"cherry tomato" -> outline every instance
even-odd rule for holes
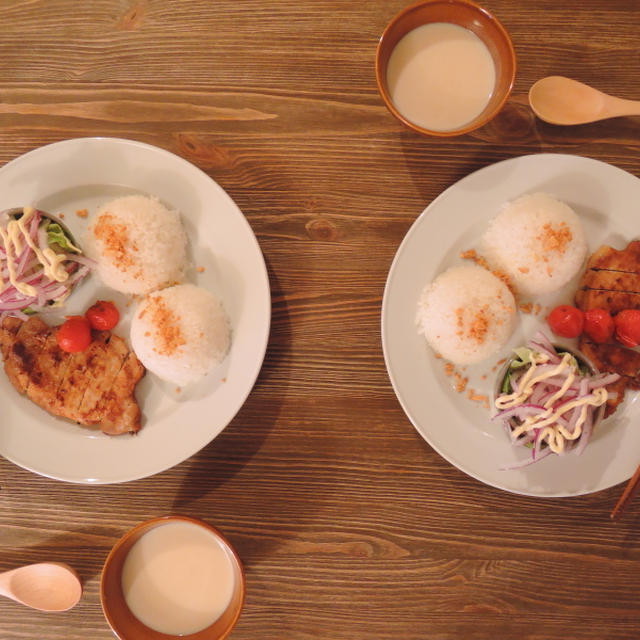
[[[83,351],[88,347],[91,342],[91,328],[89,323],[84,316],[70,316],[58,329],[56,335],[57,344],[62,350],[70,353],[74,353]]]
[[[588,337],[596,343],[605,343],[611,339],[614,331],[614,321],[608,311],[598,308],[584,311],[584,322],[583,331]]]
[[[640,310],[632,309],[620,311],[614,318],[615,330],[616,339],[625,346],[630,347],[634,347],[640,344]]]
[[[103,331],[108,331],[114,328],[119,321],[120,315],[115,305],[109,301],[98,301],[86,311],[85,316],[93,329]]]
[[[548,324],[552,332],[556,335],[567,338],[574,338],[578,336],[582,333],[584,321],[584,314],[578,309],[569,305],[561,305],[554,308],[547,317]]]

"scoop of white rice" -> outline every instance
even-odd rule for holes
[[[505,205],[491,222],[482,239],[480,251],[492,269],[505,274],[519,294],[526,297],[540,295],[555,291],[569,282],[581,268],[587,253],[587,244],[580,220],[575,212],[566,204],[545,193],[534,193],[524,195]]]
[[[447,360],[459,365],[476,363],[492,355],[506,343],[514,328],[516,316],[516,307],[514,297],[504,282],[487,270],[475,264],[450,268],[425,287],[418,302],[417,321],[419,329],[433,349]]]
[[[120,292],[132,294],[145,294],[165,286],[182,281],[186,261],[186,238],[178,212],[170,210],[155,198],[139,195],[132,195],[116,199],[101,206],[91,220],[85,240],[85,247],[88,256],[96,261],[98,274],[106,285]]]
[[[163,379],[182,386],[199,380],[224,359],[230,345],[230,329],[228,319],[220,301],[208,291],[191,284],[180,284],[147,295],[136,309],[132,322],[130,336],[133,350],[146,368]]]

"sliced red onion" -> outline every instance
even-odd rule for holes
[[[0,306],[0,310],[5,311],[12,311],[21,310],[30,307],[35,300],[35,298],[26,298],[18,301],[3,303]]]
[[[520,389],[520,382],[522,378],[523,374],[521,370],[517,370],[519,371],[512,372],[510,379],[510,385],[513,393],[518,393]]]
[[[532,450],[532,460],[536,461],[540,459],[541,450],[543,442],[541,435],[542,436],[543,429],[537,428],[533,430],[535,437]],[[550,449],[547,444],[547,448]]]
[[[545,364],[537,365],[534,373],[532,378],[535,378],[542,374],[550,372],[557,368],[558,363],[553,364]],[[546,379],[542,382],[546,383]]]
[[[561,360],[552,344],[542,332],[537,332],[531,340],[526,344],[529,348],[545,355],[549,358],[549,363],[559,363]]]
[[[58,282],[47,277],[40,263],[31,247],[25,241],[22,250],[14,260],[16,276],[20,281],[33,287],[36,295],[24,295],[9,283],[9,274],[6,264],[6,254],[3,249],[0,253],[0,257],[3,261],[1,272],[2,276],[3,287],[0,291],[0,312],[4,315],[10,314],[17,317],[24,316],[20,311],[28,307],[36,310],[43,309],[50,303],[65,297],[76,283],[88,274],[94,262],[83,256],[72,254],[65,255],[64,267],[69,274],[69,278],[64,282]],[[41,212],[36,211],[29,223],[27,234],[43,249],[48,247],[46,232],[43,233],[40,223],[42,218]],[[7,218],[6,211],[3,217]],[[4,214],[0,213],[0,219]]]
[[[507,420],[513,417],[523,419],[529,415],[535,415],[545,410],[543,406],[531,404],[524,404],[501,411],[492,418],[492,420],[499,420],[497,419]]]
[[[589,380],[589,389],[592,390],[598,388],[604,387],[615,382],[619,380],[621,376],[615,373],[609,373],[607,374],[600,374],[600,376],[595,376]]]
[[[12,312],[11,315],[19,319],[26,321],[29,317],[28,315],[19,310]],[[5,314],[3,315],[7,315],[9,314]]]
[[[500,470],[506,471],[519,469],[528,466],[537,462],[545,458],[552,453],[552,449],[548,448],[542,450],[538,456],[534,459],[533,457],[529,457],[523,460],[513,464],[501,467],[500,466]]]
[[[534,335],[530,342],[534,342],[541,346],[547,350],[555,353],[555,348],[551,342],[545,334],[541,331],[537,331]]]
[[[81,265],[84,265],[90,269],[96,266],[96,262],[90,258],[84,255],[72,253],[66,255],[68,261],[72,262],[76,262]]]
[[[530,403],[536,405],[543,406],[545,401],[550,397],[551,397],[552,393],[547,391],[544,385],[540,384],[536,384],[533,389],[529,399]]]
[[[558,413],[553,422],[577,437],[573,440],[566,438],[562,454],[575,452],[578,456],[582,453],[590,439],[596,418],[602,409],[591,404],[582,404],[576,407],[567,406],[577,398],[584,398],[591,395],[595,389],[606,387],[621,378],[618,374],[604,373],[585,376],[573,370],[573,378],[565,389],[570,373],[555,374],[545,379],[534,382],[526,398],[519,404],[499,412],[493,419],[501,419],[505,422],[509,436],[515,447],[527,444],[532,447],[531,459],[502,468],[507,469],[520,468],[544,458],[553,452],[549,446],[542,438],[543,428],[533,425],[525,432],[521,433],[516,437],[512,436],[518,428],[517,420],[522,421],[531,416],[539,416],[543,419],[552,413]],[[537,365],[532,377],[534,380],[540,375],[551,372],[561,361],[550,341],[540,332],[526,345],[531,349],[547,355],[549,359],[548,363]],[[521,393],[522,387],[514,375],[512,386]],[[528,368],[519,369],[519,376],[525,375]],[[564,391],[560,398],[554,399],[561,387]],[[552,399],[553,403],[549,409],[544,406]],[[584,412],[586,417],[579,425],[579,421]],[[610,392],[610,397],[616,396],[615,392]]]
[[[40,224],[42,218],[42,214],[40,210],[35,210],[35,211],[31,218],[30,222],[29,233],[31,238],[35,240],[37,235]]]

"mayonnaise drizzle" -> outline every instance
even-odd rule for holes
[[[23,241],[31,248],[42,267],[45,276],[54,281],[64,282],[68,279],[69,275],[63,264],[67,258],[66,254],[54,252],[49,246],[43,250],[35,243],[30,234],[27,227],[36,211],[33,207],[27,206],[23,208],[23,214],[19,219],[9,221],[6,228],[0,227],[0,232],[6,256],[8,276],[10,284],[26,297],[33,297],[37,295],[37,289],[29,284],[18,279],[16,269],[18,258],[24,248]],[[4,287],[4,281],[0,272],[0,284]]]
[[[546,443],[554,453],[563,453],[566,440],[575,440],[580,437],[587,415],[587,406],[599,407],[604,404],[609,396],[607,390],[603,387],[593,389],[591,393],[582,395],[560,405],[554,409],[554,404],[563,397],[576,378],[575,370],[570,353],[565,353],[558,365],[535,375],[539,365],[548,363],[548,355],[531,351],[531,364],[518,383],[518,390],[512,393],[499,396],[495,402],[495,406],[500,409],[512,408],[526,402],[533,392],[535,384],[560,374],[565,374],[566,378],[561,387],[543,403],[544,411],[525,417],[520,425],[512,429],[511,436],[514,440],[523,434],[535,430],[541,430],[538,434],[537,439]],[[574,424],[571,432],[557,420],[564,414],[573,411],[580,407],[580,412]]]

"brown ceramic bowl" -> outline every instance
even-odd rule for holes
[[[244,602],[245,588],[244,574],[239,558],[229,543],[219,531],[203,521],[183,516],[164,516],[141,523],[126,533],[116,544],[108,555],[102,571],[100,596],[104,614],[115,635],[121,640],[169,640],[177,638],[184,640],[221,640],[227,637],[237,622]],[[135,617],[126,604],[121,584],[123,564],[129,551],[142,535],[154,528],[173,522],[185,522],[198,525],[213,533],[228,553],[234,569],[235,586],[231,601],[226,611],[211,625],[196,633],[178,636],[164,634],[147,627]]]
[[[383,32],[377,48],[376,59],[376,78],[379,92],[387,108],[399,121],[412,130],[424,135],[439,136],[454,136],[464,134],[481,127],[489,121],[500,111],[512,90],[516,71],[516,56],[510,37],[498,20],[489,12],[470,0],[425,0],[407,7],[394,17]],[[486,107],[474,120],[455,130],[437,131],[424,128],[406,119],[396,108],[391,100],[387,84],[387,68],[390,56],[397,43],[410,31],[422,25],[438,22],[452,23],[470,30],[482,40],[492,56],[496,72],[496,81],[494,90]]]

